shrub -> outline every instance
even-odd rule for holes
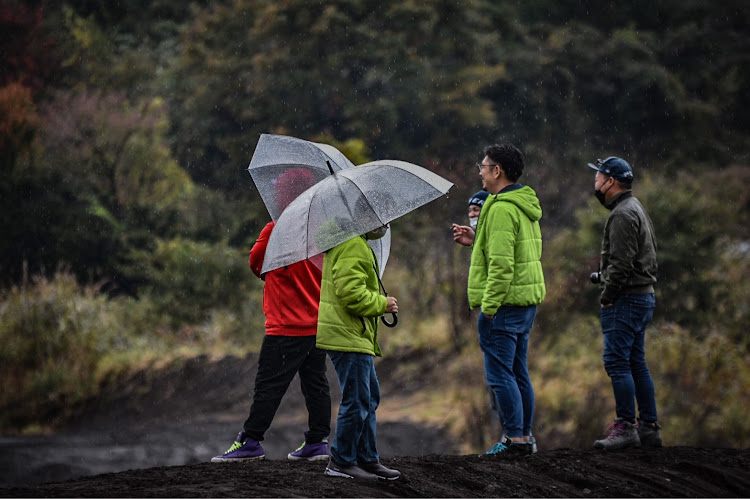
[[[138,299],[124,297],[108,298],[97,285],[80,286],[71,273],[57,272],[53,279],[35,277],[31,283],[12,288],[0,294],[0,389],[0,427],[3,431],[53,427],[75,413],[81,403],[97,394],[100,381],[108,372],[137,367],[150,358],[168,359],[181,356],[190,356],[209,349],[225,350],[248,347],[259,343],[263,333],[262,322],[256,313],[261,301],[246,294],[233,298],[240,303],[254,302],[236,312],[216,307],[206,314],[204,320],[171,329],[172,318],[168,315],[167,298],[157,301],[142,297]]]
[[[58,274],[54,280],[36,279],[32,286],[15,287],[3,294],[0,312],[0,342],[4,346],[0,352],[0,384],[3,388],[0,400],[0,427],[20,427],[33,419],[46,424],[54,422],[61,414],[89,395],[95,384],[94,374],[102,348],[113,343],[112,338],[117,335],[117,324],[106,312],[106,297],[97,294],[95,287],[81,289],[70,274]]]

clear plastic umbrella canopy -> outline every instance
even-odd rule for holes
[[[447,193],[453,184],[435,173],[414,164],[393,160],[381,160],[338,171],[312,186],[289,204],[277,221],[268,243],[262,272],[265,272],[312,257],[348,240],[371,231],[388,223]]]
[[[290,202],[312,185],[330,175],[332,170],[337,171],[355,166],[346,156],[333,146],[308,141],[289,136],[262,134],[252,158],[248,170],[271,217],[275,221]]]
[[[331,145],[313,142],[289,136],[268,134],[262,134],[257,145],[248,169],[259,193],[272,219],[276,221],[288,204],[304,191],[319,181],[330,176],[331,172],[354,167],[353,163],[341,152]],[[390,230],[384,238],[368,242],[378,258],[381,274],[386,266],[390,251]],[[312,260],[317,266],[322,266],[322,258]]]

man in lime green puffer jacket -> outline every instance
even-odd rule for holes
[[[366,240],[383,237],[388,229],[384,226],[361,236],[355,237],[327,251],[324,259],[316,345],[318,349],[327,350],[336,371],[342,394],[330,459],[325,474],[348,478],[385,479],[394,480],[400,478],[400,472],[386,467],[380,463],[376,443],[376,412],[380,399],[380,390],[374,366],[374,357],[383,355],[377,341],[378,317],[386,313],[398,313],[397,299],[380,295],[378,262]]]
[[[534,411],[534,393],[527,366],[528,340],[538,304],[543,301],[546,291],[541,263],[542,240],[539,224],[542,212],[536,193],[530,188],[517,183],[523,171],[523,154],[511,144],[487,146],[479,171],[484,187],[490,194],[485,202],[479,217],[476,233],[467,227],[454,225],[454,240],[472,248],[468,285],[469,304],[471,308],[481,307],[478,322],[479,338],[485,361],[485,378],[498,400],[505,436],[487,453],[505,456],[517,456],[531,454],[533,450],[531,429]]]

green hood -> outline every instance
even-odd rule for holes
[[[496,195],[498,201],[510,202],[517,206],[532,222],[538,222],[542,217],[542,209],[535,192],[527,186]]]

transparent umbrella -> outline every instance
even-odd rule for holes
[[[300,261],[324,252],[332,247],[384,225],[447,193],[453,184],[431,171],[410,163],[393,160],[381,160],[338,171],[311,187],[289,204],[277,221],[268,243],[263,268],[264,272]]]
[[[276,221],[288,204],[304,191],[319,181],[340,170],[355,166],[341,151],[331,145],[313,142],[289,136],[268,134],[261,134],[249,166],[248,170],[265,205],[272,219]],[[386,266],[390,251],[390,232],[383,239],[367,241],[378,259],[381,275]],[[322,258],[311,260],[318,266],[322,266]]]
[[[302,192],[315,183],[327,177],[333,172],[355,166],[346,156],[333,146],[308,141],[290,136],[262,134],[259,140],[249,166],[248,170],[272,219],[277,220],[284,208]]]
[[[382,226],[447,193],[453,184],[431,171],[410,163],[393,160],[382,160],[338,171],[308,189],[288,205],[277,221],[269,239],[262,271],[264,272],[316,256],[337,245]],[[389,322],[381,317],[384,324],[390,327],[396,326],[398,319],[396,314],[392,314],[393,321]],[[380,281],[383,292],[387,297],[387,292]]]

